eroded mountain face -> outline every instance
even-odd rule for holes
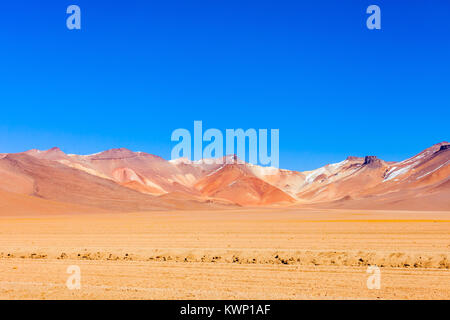
[[[393,208],[410,207],[446,210],[450,208],[450,150],[450,143],[442,142],[431,147],[410,158],[400,162],[386,162],[374,156],[358,157],[349,156],[346,160],[310,171],[299,172],[249,164],[240,161],[234,156],[229,156],[221,161],[190,161],[186,159],[167,161],[160,157],[142,152],[134,152],[125,148],[113,149],[91,155],[68,155],[56,147],[45,151],[33,150],[18,154],[0,154],[0,189],[4,191],[66,203],[126,211],[135,210],[186,208],[200,208],[244,206],[321,205],[329,207]]]

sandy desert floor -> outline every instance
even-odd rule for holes
[[[247,209],[204,212],[157,212],[125,214],[107,214],[0,217],[0,299],[450,299],[450,212],[426,212],[304,209]],[[81,289],[69,290],[66,285],[67,269],[69,265],[78,265],[81,271]],[[368,289],[366,283],[369,276],[366,272],[367,266],[376,264],[381,269],[381,289]]]

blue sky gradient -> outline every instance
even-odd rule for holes
[[[402,160],[433,144],[449,139],[450,79],[450,0],[351,1],[235,1],[193,1],[189,0],[147,1],[85,1],[29,1],[15,0],[2,3],[0,11],[0,152],[18,152],[33,148],[46,149],[57,146],[67,153],[88,154],[111,148],[122,147],[149,152],[168,159],[174,143],[169,140],[175,128],[193,129],[193,120],[202,120],[205,128],[268,128],[280,128],[280,167],[306,171],[350,156],[376,155],[388,161]],[[82,30],[72,32],[66,28],[66,7],[71,4],[80,5],[82,13]],[[382,18],[382,30],[367,30],[365,9],[372,4],[380,5]]]

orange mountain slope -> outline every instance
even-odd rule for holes
[[[34,149],[23,153],[0,155],[0,189],[11,199],[11,193],[76,206],[122,211],[134,211],[180,209],[206,209],[239,206],[304,206],[350,208],[450,210],[450,204],[450,143],[442,142],[424,150],[415,156],[400,162],[386,162],[374,156],[354,157],[310,171],[299,172],[249,164],[238,160],[235,156],[228,156],[218,161],[191,161],[184,159],[167,161],[160,157],[142,152],[134,152],[125,148],[113,149],[91,155],[69,155],[57,148],[42,151]]]
[[[292,203],[296,201],[286,193],[274,186],[258,178],[251,172],[245,164],[225,164],[196,183],[195,186],[203,195],[216,198],[229,200],[243,206],[252,205],[267,205],[279,203]]]
[[[8,192],[12,192],[60,202],[118,211],[131,211],[173,209],[184,206],[183,200],[176,204],[162,201],[156,197],[124,187],[111,180],[102,178],[74,168],[53,160],[38,159],[26,154],[10,154],[0,160],[0,171],[2,176],[8,175],[9,181],[0,184],[0,188]],[[202,208],[202,203],[190,203],[191,207]]]

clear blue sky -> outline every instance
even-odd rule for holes
[[[0,11],[0,152],[18,152],[33,148],[46,149],[57,145],[68,153],[88,154],[115,147],[122,147],[149,152],[168,158],[174,143],[169,140],[175,128],[192,128],[194,120],[202,120],[206,128],[280,128],[280,167],[303,170],[342,160],[348,155],[376,155],[386,160],[402,160],[437,142],[449,140],[450,78],[450,0],[345,1],[223,0],[111,1],[82,0],[60,1],[2,1]],[[66,7],[71,4],[80,5],[82,12],[82,31],[71,31],[66,28]],[[382,30],[369,31],[366,27],[366,9],[371,3],[381,6]]]

